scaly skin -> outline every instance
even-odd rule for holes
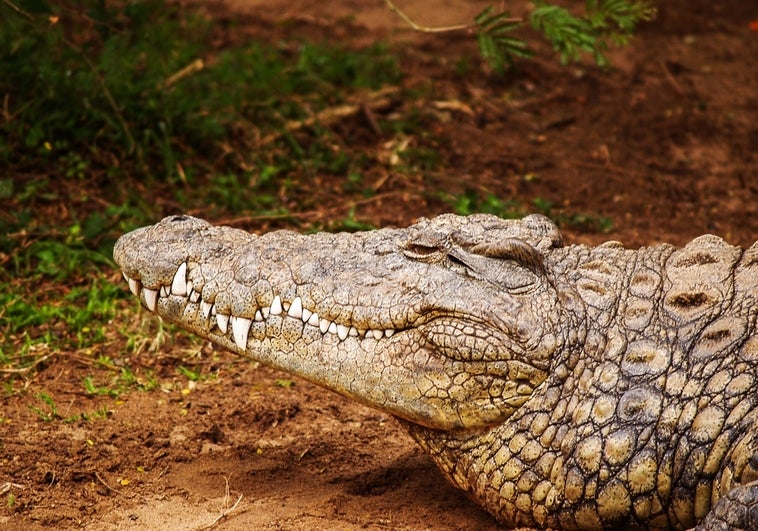
[[[466,491],[504,525],[568,529],[641,528],[758,529],[758,243],[744,251],[714,236],[701,236],[680,250],[664,245],[633,251],[612,242],[594,248],[562,245],[560,233],[549,219],[536,215],[512,222],[485,215],[465,217],[445,215],[407,227],[359,233],[301,235],[284,231],[258,236],[179,215],[121,237],[113,253],[133,291],[150,311],[222,346],[292,373],[397,416],[455,485]]]

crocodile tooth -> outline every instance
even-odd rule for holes
[[[157,304],[158,292],[157,290],[148,288],[143,288],[143,294],[146,306],[150,312],[154,312],[156,308]]]
[[[293,318],[302,319],[303,315],[302,301],[300,297],[295,297],[290,306],[288,310],[288,315]]]
[[[283,310],[280,297],[278,296],[279,295],[275,296],[273,301],[271,305],[270,312],[271,315],[281,315],[283,311]]]
[[[187,265],[184,261],[177,269],[172,281],[171,288],[171,294],[178,295],[187,296],[187,281],[186,277]]]
[[[201,310],[203,315],[206,320],[208,319],[211,313],[212,309],[212,304],[202,300],[200,303]]]
[[[261,308],[261,312],[264,319],[268,318],[270,314],[270,307],[266,306]]]
[[[223,334],[226,334],[228,330],[229,316],[227,315],[221,314],[217,314],[216,316],[217,324],[219,328]]]
[[[328,328],[328,332],[334,334],[336,334],[338,331],[336,323],[332,322],[329,322]]]
[[[306,308],[302,308],[302,314],[301,318],[303,322],[308,322],[313,312],[312,312]]]
[[[262,315],[260,310],[257,310],[255,313],[254,320],[258,322],[262,322],[264,319],[263,315]]]
[[[337,330],[337,334],[340,340],[342,340],[346,339],[349,333],[349,327],[339,324],[341,325],[336,325]]]
[[[164,298],[169,296],[170,294],[167,286],[161,286],[159,292],[160,297],[162,297]]]
[[[190,302],[195,303],[199,302],[200,300],[200,293],[193,290],[191,290],[188,298]]]
[[[193,284],[191,280],[187,280],[186,285],[186,289],[187,293],[191,295],[193,291]]]
[[[236,345],[242,350],[245,350],[247,346],[247,340],[251,322],[249,318],[231,316],[231,320],[233,337]]]
[[[317,313],[312,313],[309,318],[307,323],[313,326],[319,326],[319,317]]]
[[[323,318],[322,318],[320,319],[319,320],[319,328],[322,334],[323,334],[327,333],[331,323],[327,320]]]
[[[133,279],[129,278],[125,276],[129,285],[129,288],[133,295],[139,297],[140,281]]]
[[[390,337],[393,335],[394,335],[395,331],[394,329],[385,329],[384,332],[385,337],[389,338]]]
[[[359,335],[358,330],[353,326],[352,325],[349,329],[348,335],[354,337],[358,337]]]
[[[378,340],[383,338],[385,333],[381,330],[376,329],[372,329],[369,333],[371,334],[374,339]]]

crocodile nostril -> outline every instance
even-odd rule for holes
[[[171,222],[179,222],[184,221],[188,218],[187,217],[182,215],[178,215],[171,218]]]

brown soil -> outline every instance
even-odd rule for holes
[[[758,234],[758,33],[749,29],[758,12],[752,2],[661,1],[658,20],[643,27],[633,45],[611,55],[616,68],[605,74],[589,64],[564,68],[549,59],[549,50],[501,79],[480,70],[475,48],[469,36],[412,34],[378,2],[330,1],[330,14],[318,1],[236,1],[231,9],[253,37],[268,39],[286,33],[363,45],[381,38],[395,43],[410,87],[423,87],[430,97],[413,103],[428,121],[428,137],[409,139],[411,144],[432,146],[443,154],[444,168],[415,176],[401,175],[379,161],[373,179],[378,198],[357,204],[356,216],[377,225],[407,223],[417,216],[443,212],[451,207],[418,190],[474,191],[529,204],[536,198],[552,201],[555,215],[590,215],[612,219],[614,228],[603,234],[568,225],[569,240],[593,243],[615,238],[632,247],[666,240],[679,244],[705,232],[717,233],[735,244],[750,245]],[[143,361],[164,383],[163,390],[91,397],[82,391],[82,379],[94,371],[79,353],[59,353],[27,383],[26,389],[0,400],[0,492],[15,494],[14,507],[0,510],[0,528],[173,529],[461,529],[496,529],[493,519],[449,485],[393,418],[299,380],[289,386],[288,376],[203,346],[195,361],[208,377],[189,387],[174,371],[192,345],[182,337],[166,342]],[[481,8],[479,3],[404,1],[410,15],[427,24],[448,24],[467,19]],[[379,152],[391,138],[378,138],[365,119],[357,118],[334,127],[344,140],[375,143]],[[316,184],[333,195],[329,208],[315,218],[344,218],[350,205],[338,197],[341,184],[323,176]],[[46,422],[30,406],[49,412],[38,393],[54,396],[62,421]],[[467,75],[457,74],[452,65],[464,57],[473,66]],[[144,316],[146,334],[156,334],[158,325]],[[246,226],[259,230],[266,227],[250,219]]]

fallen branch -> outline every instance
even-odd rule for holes
[[[110,491],[117,495],[121,495],[121,493],[116,489],[107,484],[99,474],[96,470],[93,473],[96,479],[104,486]]]
[[[243,497],[241,493],[233,506],[227,510],[223,512],[212,522],[207,526],[203,529],[209,529],[214,526],[220,521],[227,516],[237,508],[239,504]]]
[[[677,96],[685,96],[685,92],[680,85],[676,80],[673,75],[671,71],[667,65],[663,60],[659,60],[659,64],[664,74],[665,78]]]
[[[427,33],[438,33],[467,30],[473,26],[468,24],[463,24],[444,27],[431,27],[419,25],[398,8],[394,4],[391,0],[384,0],[390,10],[399,16],[416,31]]]
[[[26,488],[22,485],[10,482],[6,482],[5,484],[1,485],[0,486],[0,495],[4,495],[11,491],[13,489],[22,489]]]
[[[219,522],[236,509],[239,505],[244,495],[240,494],[233,506],[219,514],[212,522],[202,529],[209,529],[215,526]],[[225,477],[226,486],[225,487],[225,494],[224,499],[228,501],[230,491],[229,486],[228,478]]]
[[[177,72],[167,78],[162,84],[160,88],[168,88],[178,81],[195,73],[203,69],[205,65],[202,59],[198,58]]]
[[[262,138],[259,143],[260,146],[264,146],[273,142],[285,135],[317,124],[326,126],[331,125],[341,120],[355,115],[368,109],[372,111],[390,106],[392,102],[391,96],[399,92],[399,88],[395,87],[389,87],[370,94],[366,101],[358,103],[342,105],[325,109],[303,120],[289,121],[284,124],[283,128]]]
[[[56,353],[53,353],[44,355],[37,359],[31,364],[25,367],[19,368],[0,368],[0,373],[5,374],[22,374],[30,371],[38,365],[43,362],[52,357]]]
[[[33,20],[33,16],[29,13],[8,0],[3,0],[3,4],[4,3],[17,13],[25,17],[30,20]]]

